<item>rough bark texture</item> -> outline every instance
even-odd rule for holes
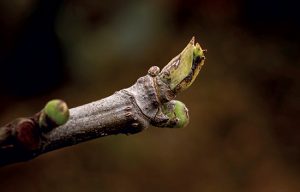
[[[108,97],[85,105],[74,108],[70,110],[70,120],[65,124],[56,128],[43,136],[42,148],[40,152],[50,151],[65,146],[77,144],[77,143],[95,138],[110,135],[123,133],[124,134],[131,134],[139,132],[149,126],[151,117],[142,112],[146,110],[143,104],[148,103],[147,105],[151,105],[151,103],[157,101],[152,98],[145,99],[140,105],[137,104],[138,100],[134,92],[139,95],[144,95],[146,98],[148,89],[137,89],[143,86],[138,82],[133,86],[136,88],[131,88],[119,91]],[[151,79],[143,77],[143,79]],[[155,95],[154,91],[151,95]],[[154,111],[153,107],[152,111]]]
[[[139,78],[135,84],[129,88],[116,92],[112,95],[106,98],[74,108],[70,109],[70,118],[67,123],[56,128],[46,133],[40,132],[35,124],[38,114],[32,118],[19,120],[0,129],[2,132],[13,131],[12,127],[16,124],[23,128],[21,132],[16,131],[18,140],[17,142],[13,136],[11,140],[6,140],[6,145],[2,144],[0,151],[0,165],[2,165],[14,162],[28,160],[46,152],[92,139],[109,135],[122,134],[132,134],[137,133],[145,129],[151,124],[157,126],[161,126],[169,120],[161,111],[160,105],[176,97],[169,88],[155,76],[147,75]],[[36,134],[26,134],[29,132],[36,132]],[[5,136],[10,134],[1,134]],[[25,135],[25,130],[27,130]]]

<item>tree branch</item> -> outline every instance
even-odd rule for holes
[[[135,84],[128,88],[117,92],[106,98],[81,106],[68,110],[67,104],[60,100],[53,100],[47,103],[42,111],[29,118],[20,118],[0,128],[0,165],[10,164],[16,162],[28,160],[33,158],[43,153],[103,136],[119,134],[132,134],[137,133],[145,129],[151,125],[158,127],[168,127],[173,128],[186,126],[189,120],[188,115],[188,110],[182,102],[173,100],[177,94],[189,87],[195,79],[204,63],[204,51],[197,42],[196,46],[193,37],[186,48],[166,65],[161,72],[159,68],[155,66],[150,68],[147,75],[139,78]]]

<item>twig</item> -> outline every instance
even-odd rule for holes
[[[67,104],[60,100],[49,101],[42,111],[29,118],[20,118],[0,128],[0,165],[4,165],[31,159],[43,153],[92,139],[109,135],[122,134],[132,134],[137,133],[145,129],[151,125],[158,127],[166,127],[173,128],[186,126],[189,120],[188,111],[184,104],[179,101],[173,100],[177,94],[186,89],[192,84],[198,74],[205,60],[204,51],[197,42],[196,46],[193,38],[183,51],[166,65],[161,72],[159,68],[154,66],[150,68],[147,75],[139,78],[135,84],[128,88],[121,90],[106,98],[81,106],[68,110]]]

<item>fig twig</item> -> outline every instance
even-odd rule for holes
[[[64,147],[74,145],[81,142],[104,136],[119,134],[132,134],[140,132],[144,130],[151,125],[156,127],[167,128],[181,128],[186,126],[189,121],[188,110],[182,101],[173,100],[177,94],[187,89],[194,81],[205,61],[204,51],[194,38],[192,39],[181,53],[174,58],[160,71],[159,67],[153,66],[149,69],[148,74],[140,78],[131,87],[121,90],[106,98],[74,108],[69,110],[65,102],[60,100],[53,100],[47,103],[45,107],[39,112],[31,117],[25,118],[19,118],[0,128],[0,165],[29,160],[41,154]]]

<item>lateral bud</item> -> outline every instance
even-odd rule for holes
[[[39,120],[39,125],[41,128],[43,132],[47,132],[58,126],[65,124],[68,121],[69,117],[69,110],[67,105],[64,101],[56,99],[48,102],[40,113]]]
[[[183,103],[180,101],[176,100],[172,100],[172,101],[165,103],[162,105],[160,113],[157,115],[152,124],[155,126],[163,128],[182,128],[186,126],[189,122],[189,119],[188,110],[184,103]]]

